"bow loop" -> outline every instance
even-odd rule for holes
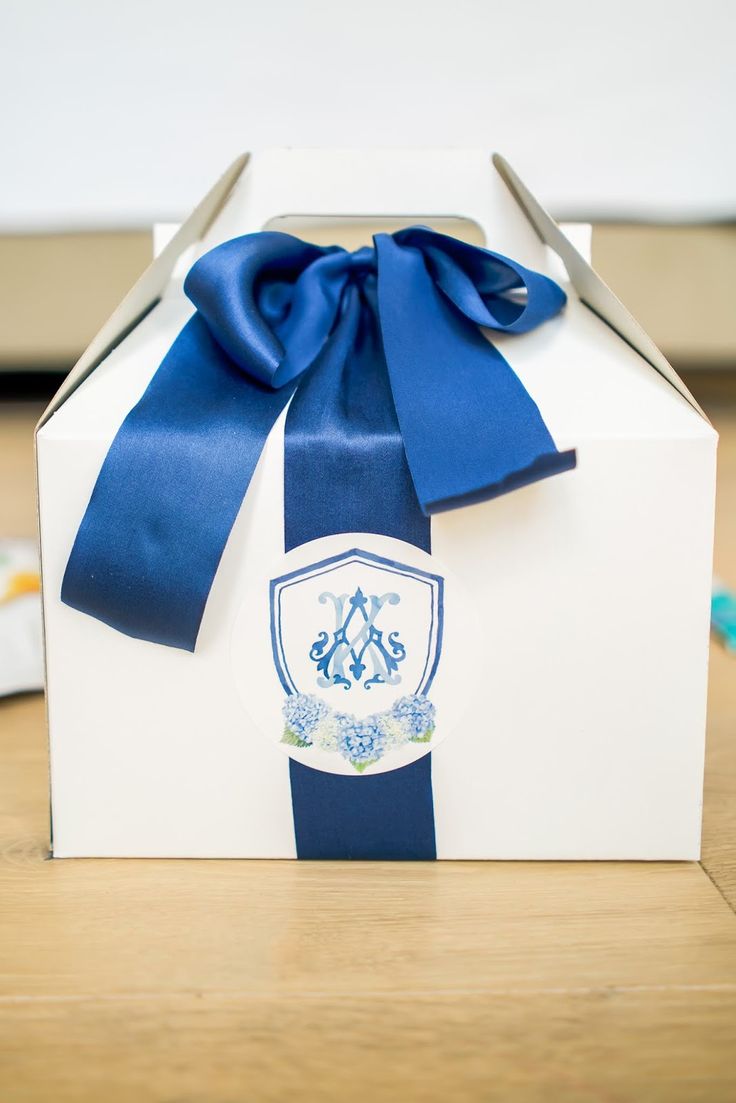
[[[290,383],[311,366],[330,338],[344,302],[346,285],[375,278],[378,252],[392,246],[419,254],[429,275],[451,303],[472,323],[494,330],[524,334],[560,312],[567,296],[553,280],[497,254],[417,225],[393,234],[379,234],[374,237],[375,249],[366,245],[352,254],[338,246],[319,247],[282,232],[261,232],[230,240],[211,250],[193,265],[183,287],[219,345],[238,366],[256,381],[276,389]]]
[[[290,235],[276,232],[263,232],[229,240],[206,253],[191,267],[183,287],[218,344],[238,367],[258,382],[277,389],[289,383],[308,367],[328,337],[338,305],[341,286],[330,278],[330,264],[338,254],[346,255],[343,249],[316,247]]]
[[[412,227],[394,234],[397,244],[417,247],[424,253],[429,271],[437,284],[459,310],[478,325],[496,330],[517,333],[527,332],[560,312],[566,303],[566,294],[553,280],[508,258],[484,248],[477,247],[423,227]]]

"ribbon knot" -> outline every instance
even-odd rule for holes
[[[428,515],[490,498],[575,466],[574,451],[559,453],[537,407],[506,361],[481,330],[523,334],[560,313],[567,299],[555,281],[497,254],[418,226],[374,237],[374,244],[351,253],[339,247],[319,247],[283,233],[261,232],[228,241],[205,254],[191,268],[183,289],[197,308],[109,449],[69,559],[61,599],[132,635],[193,650],[209,590],[228,536],[270,429],[291,399],[286,426],[287,455],[327,441],[334,463],[327,464],[325,493],[341,494],[341,469],[365,474],[366,492],[391,497],[391,486],[370,482],[370,469],[411,473],[402,500]]]

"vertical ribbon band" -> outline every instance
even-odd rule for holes
[[[411,479],[394,410],[375,312],[364,309],[357,294],[347,307],[330,354],[325,356],[298,390],[288,410],[285,431],[284,481],[285,551],[321,537],[346,532],[368,532],[394,537],[430,552],[430,519],[421,512]],[[297,853],[301,859],[434,859],[436,854],[430,753],[409,765],[385,773],[352,777],[316,770],[290,758],[291,791]]]

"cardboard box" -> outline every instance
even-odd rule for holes
[[[438,724],[428,743],[399,748],[366,771],[361,781],[430,754],[437,858],[695,859],[699,856],[715,473],[716,433],[671,367],[503,160],[477,151],[322,151],[276,150],[238,159],[183,225],[93,342],[46,412],[37,433],[54,856],[296,857],[289,759],[340,775],[352,768],[337,756],[281,742],[280,707],[289,678],[307,679],[311,660],[278,642],[277,606],[300,644],[319,631],[317,569],[338,561],[345,592],[392,563],[401,593],[390,624],[400,641],[418,630],[427,640]],[[272,432],[220,563],[194,654],[131,638],[61,603],[60,588],[70,550],[103,460],[122,421],[140,397],[193,308],[182,292],[182,278],[195,258],[222,242],[303,212],[324,218],[371,216],[426,223],[450,214],[472,220],[489,248],[561,280],[570,299],[564,313],[530,334],[491,336],[540,408],[559,449],[577,448],[577,469],[492,500],[432,517],[432,555],[374,533],[330,536],[284,554],[282,416]],[[407,658],[407,688],[429,676]],[[299,580],[296,605],[283,587]]]

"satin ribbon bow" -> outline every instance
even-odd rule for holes
[[[399,431],[417,501],[425,515],[478,502],[574,467],[575,451],[558,452],[536,405],[512,369],[479,328],[521,335],[558,314],[567,297],[555,282],[504,257],[420,226],[374,236],[374,245],[351,253],[337,246],[321,248],[280,232],[260,232],[228,241],[202,256],[189,272],[183,289],[197,308],[111,444],[76,538],[63,581],[62,600],[133,636],[193,650],[209,592],[223,550],[269,432],[292,396],[319,373],[332,373],[331,396],[301,418],[299,431],[329,444],[335,460],[325,492],[339,494],[341,449],[350,464],[369,464],[384,438]]]

